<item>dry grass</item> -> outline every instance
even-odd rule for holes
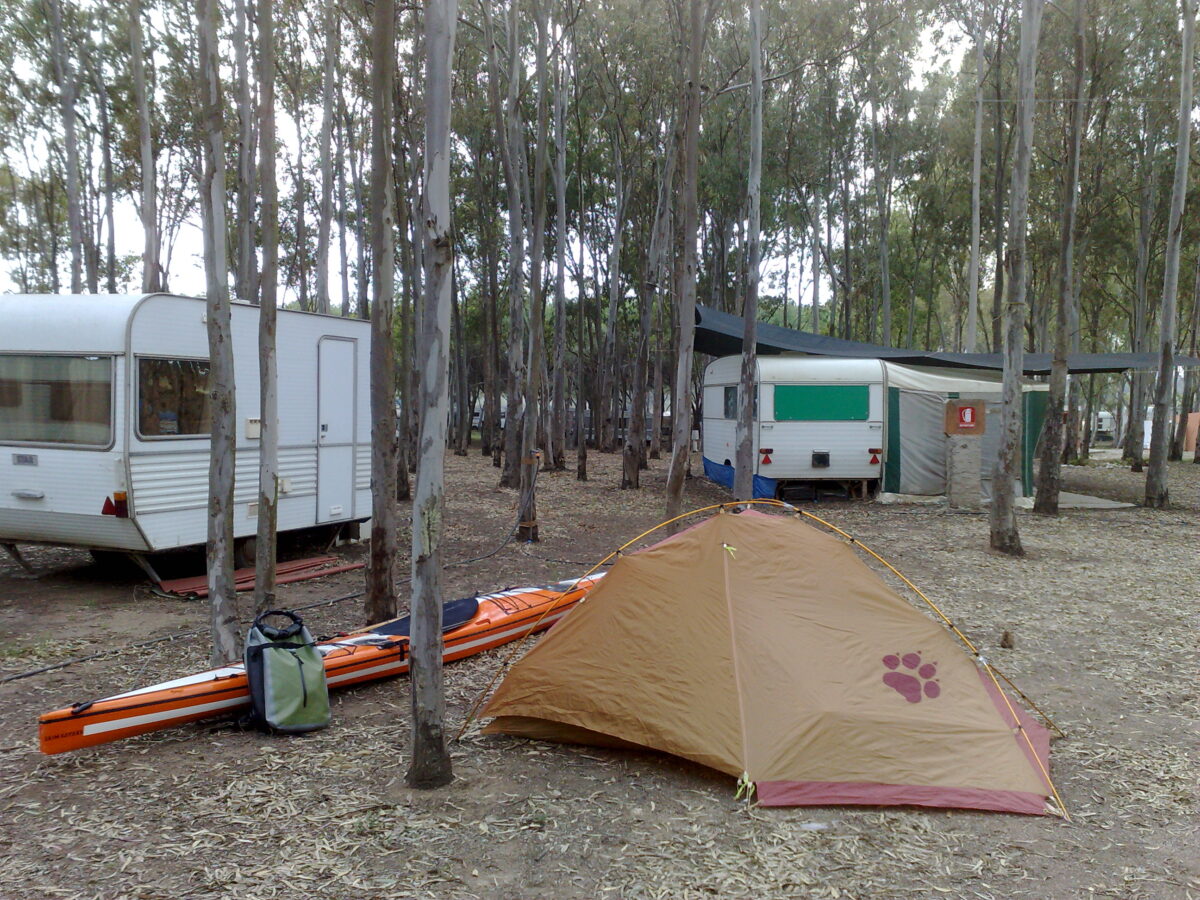
[[[408,694],[405,680],[335,694],[334,727],[300,739],[278,739],[216,725],[186,727],[52,758],[36,753],[36,712],[200,668],[207,653],[202,637],[107,657],[0,688],[0,896],[7,898],[527,897],[1200,898],[1196,824],[1196,597],[1200,595],[1195,510],[1072,512],[1054,521],[1023,515],[1024,561],[986,552],[986,517],[930,508],[827,504],[816,510],[877,549],[927,591],[1070,736],[1053,744],[1052,771],[1075,821],[968,812],[837,808],[762,810],[735,801],[732,780],[670,757],[558,746],[469,734],[452,747],[457,781],[445,791],[421,793],[404,788]],[[659,518],[665,463],[654,463],[644,492],[616,491],[619,459],[592,455],[593,482],[547,473],[540,484],[541,545],[509,545],[485,561],[447,571],[448,591],[457,594],[572,575]],[[86,585],[79,558],[51,550],[34,558],[50,572],[36,583],[20,579],[14,567],[0,568],[0,673],[22,670],[103,646],[85,628],[97,607],[139,617],[164,633],[204,621],[204,607],[131,595],[129,584]],[[493,488],[495,470],[476,456],[449,459],[448,559],[482,555],[500,543],[515,516],[513,493]],[[447,668],[449,722],[455,729],[508,650],[503,648]],[[353,591],[361,574],[288,587],[283,599],[294,606]],[[357,625],[358,609],[348,602],[309,613],[315,632]],[[1171,475],[1179,499],[1200,492],[1200,466]],[[724,497],[709,485],[691,482],[688,500],[698,505]],[[1119,492],[1135,490],[1127,474],[1105,472]],[[1004,629],[1015,636],[1013,650],[996,647]],[[54,622],[57,633],[33,634],[39,621]],[[130,627],[125,642],[154,636]]]

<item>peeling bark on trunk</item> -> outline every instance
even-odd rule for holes
[[[1160,361],[1154,395],[1154,409],[1149,460],[1145,490],[1145,506],[1155,508],[1166,508],[1169,503],[1167,460],[1172,395],[1175,381],[1175,366],[1174,362],[1179,261],[1187,187],[1190,147],[1194,60],[1195,0],[1181,0],[1183,23],[1178,129],[1174,178],[1168,226],[1160,325]]]
[[[679,333],[674,389],[672,393],[672,421],[673,445],[666,490],[666,519],[676,518],[682,511],[684,486],[690,462],[693,353],[697,275],[696,242],[698,223],[698,151],[701,102],[700,64],[705,42],[707,24],[701,0],[691,0],[688,10],[686,75],[683,87],[684,130],[680,225],[682,242],[682,254],[678,285],[679,311],[678,317]],[[677,523],[668,527],[672,533],[678,530]]]
[[[67,51],[63,20],[62,0],[49,0],[54,76],[59,89],[59,105],[63,128],[66,175],[66,194],[71,262],[71,293],[76,294],[83,293],[84,229],[80,199],[81,193],[76,107],[78,88],[75,73],[70,62],[71,56]]]
[[[260,168],[258,181],[261,190],[263,258],[259,318],[260,439],[259,444],[259,487],[254,596],[256,611],[260,613],[275,608],[277,527],[279,475],[278,440],[279,433],[276,344],[276,310],[277,306],[279,213],[276,171],[274,0],[258,0],[258,78],[261,95],[259,111]]]
[[[1150,308],[1149,303],[1149,270],[1152,252],[1152,230],[1157,197],[1157,142],[1148,122],[1144,122],[1144,143],[1142,147],[1140,164],[1142,179],[1135,270],[1135,283],[1132,344],[1134,352],[1146,352],[1149,341]],[[1144,426],[1148,380],[1145,373],[1134,369],[1132,376],[1130,404],[1131,413],[1127,421],[1123,442],[1123,458],[1131,462],[1131,471],[1143,472]]]
[[[624,164],[619,135],[613,134],[614,195],[615,207],[613,229],[608,262],[609,288],[604,342],[599,361],[599,394],[601,407],[598,411],[603,417],[599,427],[599,449],[603,452],[610,452],[615,449],[617,427],[622,405],[613,399],[618,368],[617,322],[621,293],[620,265],[628,195],[625,182]]]
[[[756,344],[760,266],[760,211],[762,156],[763,79],[761,54],[762,28],[760,0],[750,0],[750,42],[751,82],[750,106],[751,124],[748,182],[749,221],[748,225],[749,271],[744,313],[743,349],[736,430],[736,459],[734,495],[737,500],[752,500],[755,463],[753,449],[753,434],[755,385],[757,370]],[[890,306],[885,326],[887,344],[890,338]]]
[[[555,163],[554,170],[554,186],[556,203],[554,341],[553,387],[550,462],[555,471],[565,471],[566,435],[566,308],[565,289],[568,228],[566,205],[566,152],[565,107],[566,103],[564,61],[565,53],[560,49],[556,60],[554,98]]]
[[[336,7],[333,0],[325,0],[323,11],[324,53],[324,66],[322,78],[322,117],[319,141],[321,184],[316,275],[316,311],[327,314],[330,309],[329,286],[329,261],[331,222],[333,215],[333,181],[331,147],[332,124],[335,113],[334,100],[335,69],[337,57],[335,38]]]
[[[520,129],[518,101],[521,74],[518,34],[518,0],[511,1],[507,31],[509,65],[507,90],[502,104],[499,91],[500,76],[490,4],[485,0],[481,0],[488,57],[488,90],[494,117],[494,126],[503,166],[508,202],[509,247],[508,260],[509,326],[508,352],[509,368],[506,389],[506,403],[501,486],[514,487],[519,485],[520,442],[523,411],[520,407],[527,373],[524,354],[525,320],[524,286],[525,216],[521,180],[524,164],[523,142]]]
[[[532,224],[530,240],[530,273],[531,306],[523,409],[519,498],[518,507],[518,539],[527,542],[537,542],[539,538],[536,507],[536,482],[542,454],[534,452],[538,441],[539,405],[543,368],[545,289],[543,277],[546,206],[545,200],[548,160],[549,129],[547,71],[548,25],[546,9],[542,0],[534,0],[533,11],[537,33],[535,51],[535,77],[537,85],[536,118],[532,206]]]
[[[259,303],[259,290],[255,241],[255,113],[249,67],[249,48],[248,0],[236,0],[234,36],[235,64],[238,92],[238,117],[239,121],[238,144],[237,206],[235,285],[235,296],[243,302]],[[258,78],[261,91],[265,71],[261,69]],[[274,71],[270,74],[273,89]],[[260,28],[262,11],[259,5]],[[262,53],[261,36],[259,44]]]
[[[142,289],[145,294],[162,290],[159,263],[159,244],[155,158],[152,140],[149,97],[146,86],[140,0],[130,0],[129,11],[131,50],[130,62],[139,133],[139,148],[141,191],[141,219],[144,237]]]
[[[395,252],[394,240],[395,190],[392,163],[392,132],[395,71],[395,29],[396,9],[394,0],[376,0],[372,20],[371,45],[371,158],[370,221],[372,260],[371,342],[372,488],[372,520],[370,553],[367,567],[365,613],[368,623],[394,618],[397,607],[394,580],[397,534],[395,501],[396,483],[396,368],[392,326],[394,304]]]
[[[336,144],[337,214],[339,253],[339,269],[341,293],[340,308],[340,316],[347,317],[351,315],[352,307],[349,277],[349,265],[346,216],[347,208],[346,173],[346,145],[348,137],[344,129],[338,128],[334,130],[337,137]],[[344,106],[339,88],[338,107],[338,122],[344,121]]]
[[[444,507],[444,464],[448,403],[449,342],[453,261],[449,183],[451,72],[458,0],[427,0],[425,7],[425,46],[427,58],[425,85],[425,144],[423,224],[425,277],[419,353],[419,458],[412,521],[412,627],[409,641],[411,656],[412,761],[405,778],[411,787],[434,788],[448,784],[454,777],[444,735],[445,697],[442,669],[442,539]]]
[[[981,217],[981,188],[982,142],[985,66],[983,8],[982,4],[977,8],[974,33],[976,73],[971,188],[971,238],[968,283],[968,317],[964,351],[972,353],[977,351],[978,301]],[[912,331],[910,326],[910,341]]]
[[[1060,253],[1055,335],[1047,413],[1042,439],[1041,459],[1034,511],[1044,515],[1058,515],[1064,436],[1063,410],[1067,397],[1067,357],[1070,339],[1069,331],[1070,309],[1075,297],[1074,282],[1075,233],[1078,203],[1081,143],[1084,124],[1085,28],[1084,0],[1074,0],[1074,98],[1067,138],[1067,172]]]
[[[217,0],[196,0],[199,62],[197,89],[201,100],[201,121],[203,170],[201,193],[207,297],[207,324],[210,362],[211,428],[209,483],[207,565],[213,647],[211,657],[214,666],[237,659],[240,652],[237,604],[234,576],[233,515],[235,459],[235,405],[231,315],[227,279],[223,106],[219,73]]]
[[[1017,109],[1017,146],[1010,193],[1009,263],[1010,269],[1005,332],[1003,380],[1003,404],[1000,443],[992,484],[992,501],[990,511],[991,548],[1010,555],[1024,556],[1015,516],[1015,486],[1020,476],[1023,415],[1022,375],[1027,273],[1026,238],[1028,215],[1029,176],[1033,139],[1034,86],[1036,75],[1037,48],[1044,0],[1022,0]]]

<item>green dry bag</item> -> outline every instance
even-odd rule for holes
[[[299,616],[290,611],[270,610],[258,616],[251,627],[245,644],[244,659],[252,702],[251,722],[264,730],[293,734],[317,730],[330,724],[330,710],[325,670],[321,654]],[[286,625],[273,625],[266,621],[272,618],[288,620]]]

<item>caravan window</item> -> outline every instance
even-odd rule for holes
[[[209,361],[201,360],[139,357],[138,362],[138,434],[144,438],[207,435],[210,431]]]
[[[736,420],[738,417],[738,386],[725,386],[723,395],[724,415],[724,419]],[[756,384],[754,396],[752,400],[752,419],[758,419],[758,389]]]
[[[112,442],[112,358],[105,356],[67,356],[0,354],[0,441],[63,444],[106,447]]]

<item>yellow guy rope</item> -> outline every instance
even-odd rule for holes
[[[941,610],[938,606],[890,563],[874,551],[840,528],[808,512],[797,510],[800,514],[817,522],[843,537],[878,561],[894,574],[932,609],[952,632],[969,648],[990,678],[1003,699],[1018,731],[1028,747],[1045,783],[1053,794],[1064,819],[1069,822],[1071,818],[1059,793],[1027,733],[1021,724],[1020,719],[1009,698],[998,682],[994,668],[975,646]],[[1050,726],[1062,736],[1063,732],[1023,693],[1005,676],[1001,675],[1019,695],[1035,709]]]

